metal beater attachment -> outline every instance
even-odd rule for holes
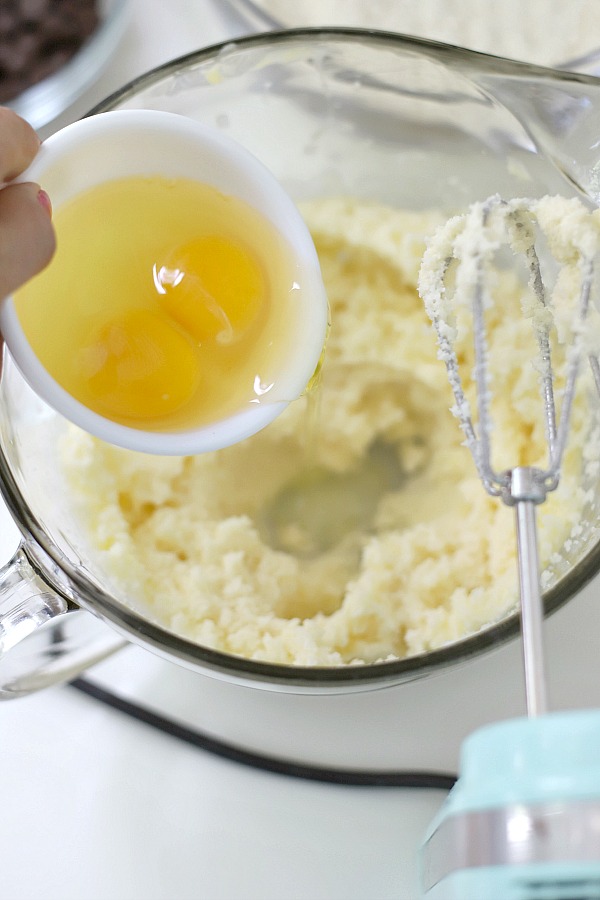
[[[521,608],[521,618],[527,707],[530,717],[546,711],[546,693],[542,641],[542,609],[535,509],[558,484],[562,459],[567,440],[571,410],[582,355],[587,354],[584,325],[589,310],[594,261],[600,245],[600,226],[588,209],[577,200],[550,196],[539,200],[503,200],[497,195],[472,205],[465,214],[451,219],[434,234],[424,255],[418,286],[437,335],[439,356],[444,361],[455,398],[453,412],[458,419],[485,489],[515,508]],[[549,460],[545,468],[521,465],[501,471],[494,470],[491,459],[491,391],[485,321],[485,311],[492,305],[492,273],[499,251],[507,247],[525,259],[530,289],[523,289],[522,309],[531,320],[537,346],[535,365],[539,371]],[[564,385],[558,417],[554,383],[552,333],[555,326],[553,300],[546,292],[536,246],[539,237],[554,267],[559,269],[554,284],[577,283],[577,300],[571,313]],[[465,395],[456,348],[458,313],[467,310],[472,316],[477,425],[473,421],[470,405]],[[600,391],[600,366],[595,355],[589,357]]]

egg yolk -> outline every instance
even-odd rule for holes
[[[146,310],[132,310],[113,319],[99,329],[79,354],[79,368],[88,390],[100,410],[106,414],[129,418],[153,419],[175,411],[189,401],[198,388],[200,380],[200,367],[197,355],[189,341],[162,317]]]
[[[122,178],[96,185],[57,208],[54,218],[58,249],[50,266],[16,292],[13,303],[28,344],[52,378],[76,400],[99,415],[131,428],[172,433],[207,426],[248,409],[248,403],[270,402],[271,390],[285,365],[304,298],[296,281],[298,269],[295,253],[267,218],[238,198],[191,179],[150,176]]]
[[[231,239],[215,235],[209,235],[196,238],[167,253],[161,261],[154,266],[153,274],[161,309],[198,343],[215,342],[221,345],[234,344],[243,339],[266,314],[268,292],[265,276],[257,259],[241,244]]]

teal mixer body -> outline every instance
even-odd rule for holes
[[[421,879],[426,900],[600,900],[600,710],[587,710],[553,713],[535,718],[515,719],[486,726],[469,736],[462,747],[460,778],[430,829],[421,852]]]

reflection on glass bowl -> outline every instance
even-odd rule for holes
[[[12,108],[36,129],[48,124],[66,109],[94,83],[115,52],[126,25],[130,5],[128,0],[98,0],[97,5],[98,24],[76,52],[55,71],[23,90],[18,96],[8,100],[6,104]]]

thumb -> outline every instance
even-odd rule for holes
[[[55,250],[55,236],[51,221],[51,207],[47,197],[35,183],[22,183],[9,185],[0,190],[0,298],[7,296],[44,268],[49,262]]]

